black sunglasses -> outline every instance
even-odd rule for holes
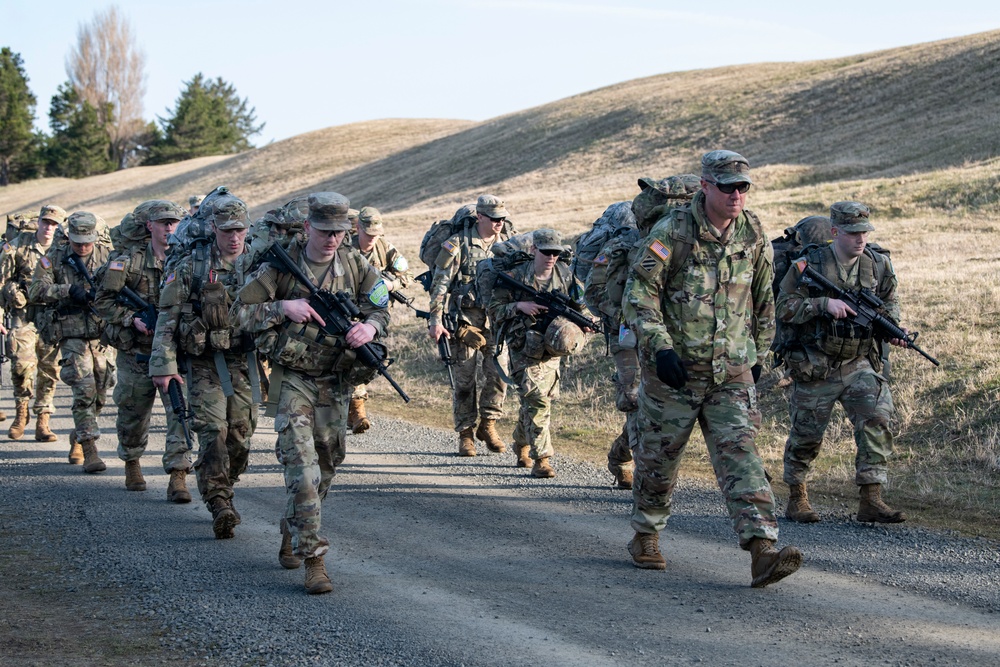
[[[550,257],[555,256],[559,256],[562,252],[561,250],[551,249],[540,249],[539,251],[543,254]]]
[[[500,223],[506,222],[506,218],[504,217],[495,218],[484,214],[493,224]]]
[[[714,185],[721,192],[725,194],[731,194],[735,191],[737,191],[741,194],[745,194],[750,189],[751,185],[750,183],[744,182],[728,184],[720,184],[714,181],[707,181]]]

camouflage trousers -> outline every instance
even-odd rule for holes
[[[493,331],[485,330],[484,334],[487,340],[487,345],[477,351],[456,340],[452,342],[452,352],[455,362],[453,369],[455,380],[455,388],[453,396],[453,415],[456,432],[475,427],[478,418],[498,420],[503,416],[503,407],[507,387],[494,365],[495,339]],[[498,360],[501,365],[507,364],[507,353],[505,350]]]
[[[623,348],[613,341],[611,348],[616,369],[612,378],[616,389],[616,409],[626,413],[626,419],[621,433],[613,442],[608,454],[609,467],[620,470],[628,468],[633,459],[632,450],[636,444],[638,436],[638,401],[639,369],[638,356],[635,347]]]
[[[65,338],[60,343],[60,379],[72,389],[72,412],[74,420],[74,428],[78,441],[95,440],[101,437],[97,419],[106,401],[107,390],[115,384],[115,359],[113,351],[107,357],[105,353],[106,348],[97,340],[90,340],[78,338]]]
[[[515,383],[520,402],[519,416],[513,433],[513,440],[516,445],[529,445],[531,458],[536,459],[551,457],[554,453],[550,431],[551,409],[553,400],[558,397],[561,357],[540,361],[528,358],[515,350],[511,354],[512,373],[511,378]]]
[[[113,400],[118,409],[116,421],[116,429],[118,440],[118,456],[122,461],[139,460],[148,445],[148,434],[153,407],[158,392],[149,375],[148,362],[137,362],[134,350],[120,353],[117,357],[117,380],[113,393]],[[174,470],[190,471],[191,467],[191,454],[188,450],[181,424],[174,414],[166,393],[161,391],[160,399],[166,413],[167,432],[165,450],[162,458],[163,470],[168,473]]]
[[[198,457],[194,465],[200,495],[207,505],[217,496],[228,500],[233,497],[233,486],[248,466],[251,437],[256,427],[259,408],[253,400],[246,359],[234,356],[227,358],[226,361],[234,391],[232,396],[226,398],[213,357],[208,356],[191,359],[188,392],[188,401],[194,415],[194,427],[199,443]]]
[[[890,390],[884,378],[873,370],[867,360],[862,360],[848,367],[840,369],[824,380],[794,383],[790,404],[791,429],[784,453],[784,481],[789,484],[801,484],[807,481],[810,466],[818,455],[835,403],[839,401],[852,424],[857,451],[855,462],[857,484],[887,483],[887,461],[892,451],[893,438],[888,426],[893,409]]]
[[[33,414],[37,414],[52,413],[54,409],[53,401],[58,370],[59,346],[46,344],[38,334],[33,323],[12,328],[8,335],[8,347],[12,361],[11,368],[14,398],[17,404],[26,403],[34,396]]]
[[[321,505],[331,485],[338,465],[343,462],[346,454],[346,426],[350,388],[339,375],[329,379],[317,379],[285,368],[280,388],[275,428],[277,433],[276,456],[284,468],[287,502],[284,517],[287,521],[295,554],[305,558],[324,555],[329,549],[329,540],[321,535]]]
[[[772,489],[766,478],[763,464],[753,441],[761,418],[756,403],[756,391],[748,372],[743,376],[716,386],[709,373],[690,372],[691,378],[682,390],[674,390],[657,380],[654,363],[644,364],[641,373],[638,419],[639,439],[634,454],[635,465],[633,495],[632,527],[639,532],[651,533],[663,530],[670,514],[672,493],[676,485],[681,460],[696,421],[701,428],[716,476],[741,546],[746,550],[753,537],[777,540],[778,532]]]

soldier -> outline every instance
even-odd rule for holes
[[[554,452],[549,429],[552,401],[558,397],[558,383],[562,358],[579,351],[585,343],[584,330],[564,317],[546,316],[547,308],[530,300],[517,300],[525,295],[499,284],[494,290],[489,306],[489,316],[495,330],[504,332],[504,340],[510,349],[511,378],[515,383],[520,401],[519,417],[513,435],[518,467],[531,466],[531,477],[551,478],[556,475],[549,461]],[[560,234],[553,229],[539,229],[532,233],[532,259],[516,266],[507,273],[516,280],[541,292],[560,292],[568,296],[581,312],[583,308],[583,287],[568,266],[558,262],[560,255],[569,249],[562,242]]]
[[[39,333],[47,343],[60,346],[59,374],[62,381],[71,387],[73,395],[72,410],[74,421],[73,448],[83,455],[83,471],[89,473],[103,472],[107,467],[99,456],[97,447],[100,431],[97,419],[106,401],[106,392],[114,383],[114,355],[105,356],[106,346],[99,341],[105,325],[93,307],[94,289],[92,284],[94,272],[107,261],[111,246],[99,240],[99,219],[93,213],[78,211],[68,217],[68,239],[52,247],[38,262],[29,290],[29,298],[34,302],[47,304],[48,308],[39,320]],[[71,265],[77,259],[79,264]]]
[[[882,368],[881,351],[871,328],[857,326],[849,318],[856,314],[845,302],[827,295],[820,288],[799,283],[799,270],[793,265],[782,280],[777,301],[777,317],[791,329],[784,359],[794,381],[790,404],[791,429],[784,455],[784,481],[791,487],[786,516],[793,521],[809,523],[821,520],[810,505],[806,485],[810,466],[817,456],[835,403],[839,401],[853,426],[857,449],[855,482],[861,488],[857,520],[863,522],[896,523],[906,520],[905,514],[888,506],[881,498],[881,485],[887,483],[887,461],[892,449],[892,436],[888,426],[894,408],[886,379],[878,373]],[[869,289],[884,302],[888,316],[898,322],[900,313],[896,293],[897,281],[889,257],[867,246],[868,233],[874,230],[867,205],[846,200],[831,205],[832,244],[813,247],[805,256],[809,266],[846,290]],[[905,346],[904,342],[893,338],[891,345]]]
[[[145,230],[145,240],[109,261],[97,275],[99,287],[94,305],[106,323],[105,339],[119,351],[116,385],[112,397],[118,409],[116,423],[119,458],[125,462],[125,488],[130,491],[141,491],[147,488],[141,470],[140,459],[147,446],[149,425],[157,390],[149,376],[149,364],[161,281],[169,234],[173,233],[186,212],[176,204],[163,200],[150,200],[140,204],[120,226],[129,228],[128,238],[141,237]],[[165,450],[162,459],[163,468],[170,478],[167,491],[168,502],[189,503],[192,497],[186,487],[186,476],[191,469],[191,456],[184,435],[183,426],[172,409],[165,392],[158,392],[166,413],[167,429]],[[126,287],[155,309],[144,316],[138,306],[123,301],[120,295]]]
[[[231,539],[241,518],[233,505],[234,485],[248,466],[251,437],[256,426],[259,382],[252,341],[238,331],[230,319],[229,310],[246,275],[246,239],[249,223],[246,204],[235,196],[223,194],[211,200],[209,214],[196,224],[209,224],[207,233],[195,236],[191,245],[174,249],[185,254],[163,280],[149,369],[153,382],[161,392],[166,392],[172,379],[184,385],[183,371],[187,373],[188,395],[198,436],[199,453],[195,464],[199,493],[213,517],[213,531],[216,539]]]
[[[407,260],[384,236],[384,225],[379,211],[373,207],[364,207],[358,212],[357,232],[352,239],[352,246],[362,254],[369,263],[381,272],[388,292],[399,291],[410,284],[412,277]],[[353,389],[349,407],[347,427],[354,433],[363,433],[371,426],[367,416],[365,403],[368,397],[365,385],[359,385]]]
[[[203,200],[203,197],[198,195],[193,195],[188,198],[189,204],[189,212],[188,210],[189,217],[194,217],[198,214],[200,206]]]
[[[476,204],[476,224],[444,242],[436,260],[430,292],[429,336],[436,342],[441,335],[452,336],[442,324],[446,297],[449,313],[454,316],[457,326],[453,349],[455,384],[453,396],[453,411],[455,431],[459,433],[459,456],[476,456],[475,437],[483,441],[492,452],[503,453],[506,448],[495,427],[497,420],[502,416],[506,387],[492,361],[495,347],[493,332],[488,321],[485,304],[480,302],[476,287],[476,266],[478,262],[492,256],[491,247],[510,238],[511,234],[503,229],[508,214],[503,201],[492,195],[481,195]],[[477,374],[481,371],[485,378],[477,391]],[[497,363],[506,364],[505,355],[501,355]],[[477,415],[481,421],[476,429]]]
[[[42,206],[37,222],[37,229],[27,225],[10,243],[4,245],[0,267],[3,285],[3,306],[10,316],[9,347],[16,408],[16,416],[8,431],[8,437],[16,440],[22,437],[29,420],[29,402],[34,395],[33,411],[36,416],[35,440],[42,442],[54,442],[57,438],[48,425],[54,408],[53,402],[57,372],[58,345],[48,344],[38,336],[36,319],[44,308],[41,304],[29,298],[29,286],[40,258],[51,248],[57,229],[66,221],[66,212],[56,205]],[[75,455],[70,455],[70,463],[79,464],[83,459]]]
[[[305,226],[308,239],[291,243],[287,253],[316,285],[331,292],[348,291],[365,321],[355,323],[344,336],[321,336],[317,325],[324,322],[309,304],[307,288],[267,263],[262,264],[241,289],[232,310],[242,330],[257,332],[257,348],[273,362],[268,413],[275,415],[276,454],[284,468],[287,504],[281,524],[282,539],[279,555],[279,564],[288,569],[298,568],[305,557],[305,589],[310,595],[331,592],[332,586],[322,558],[329,549],[329,540],[321,534],[321,504],[331,485],[337,467],[345,458],[347,408],[351,383],[360,379],[350,373],[354,354],[345,351],[385,337],[389,323],[388,292],[378,271],[344,240],[350,228],[347,199],[334,192],[320,192],[309,196],[309,213]]]
[[[760,420],[754,383],[760,372],[760,358],[768,348],[774,333],[774,299],[772,291],[772,250],[755,215],[743,208],[751,182],[747,159],[732,151],[716,150],[703,155],[701,190],[688,205],[676,209],[652,228],[630,269],[622,315],[636,333],[640,358],[639,439],[635,452],[632,525],[636,532],[628,547],[635,567],[665,570],[666,563],[658,548],[658,534],[665,526],[684,448],[696,421],[701,429],[741,547],[752,554],[752,587],[764,587],[798,570],[803,556],[795,547],[774,548],[778,533],[773,494],[753,440]]]

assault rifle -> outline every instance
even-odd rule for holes
[[[142,321],[146,328],[151,332],[155,329],[157,318],[157,311],[155,306],[145,301],[141,296],[128,286],[124,286],[119,293],[117,298],[119,302],[135,311],[135,317]]]
[[[455,383],[453,369],[452,367],[456,362],[452,354],[449,336],[456,336],[457,324],[454,316],[445,313],[442,318],[442,322],[449,335],[442,335],[438,338],[437,343],[440,360],[446,365],[449,377],[449,385],[454,391]],[[429,321],[430,317],[430,312],[417,309],[411,305],[417,317]]]
[[[839,287],[813,268],[809,266],[806,259],[802,258],[794,263],[800,274],[800,281],[810,281],[847,304],[857,314],[852,317],[852,322],[860,327],[871,328],[878,339],[883,340],[898,339],[905,342],[905,346],[916,351],[936,366],[940,365],[939,361],[922,350],[915,342],[919,334],[917,332],[907,333],[893,320],[879,311],[884,311],[884,302],[869,290],[864,288],[852,291],[845,290]]]
[[[324,321],[325,325],[318,325],[323,335],[330,336],[344,336],[353,325],[353,320],[360,317],[360,312],[347,291],[334,293],[321,289],[312,283],[302,270],[279,244],[273,243],[261,258],[280,272],[289,274],[310,291],[309,304]],[[387,369],[393,360],[386,361],[383,350],[369,343],[353,349],[360,362],[386,379],[397,393],[408,403],[410,398],[398,383],[392,378]]]
[[[172,379],[168,384],[168,395],[172,409],[179,422],[181,423],[188,451],[193,450],[193,440],[190,429],[189,420],[194,418],[193,411],[189,410],[186,404],[180,384],[176,379]]]
[[[0,385],[3,385],[3,375],[2,364],[9,359],[12,360],[7,344],[9,335],[12,328],[12,317],[5,309],[3,317],[3,326],[7,333],[7,334],[0,335]]]
[[[605,327],[603,323],[595,322],[575,308],[575,304],[568,296],[558,291],[548,292],[538,291],[503,272],[498,272],[497,277],[498,284],[526,294],[530,301],[547,308],[543,320],[547,324],[557,317],[563,316],[578,326],[582,329],[589,328],[600,333],[604,333]]]
[[[87,296],[88,306],[90,311],[97,319],[101,320],[101,317],[92,304],[96,297],[97,290],[97,286],[93,277],[80,256],[71,251],[64,259],[64,263],[71,267],[81,276],[86,280],[90,287]]]

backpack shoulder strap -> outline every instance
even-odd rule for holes
[[[696,233],[693,215],[689,215],[687,207],[680,207],[673,210],[672,214],[677,223],[672,233],[673,245],[668,272],[667,284],[671,283],[676,276],[684,268],[696,241]]]

